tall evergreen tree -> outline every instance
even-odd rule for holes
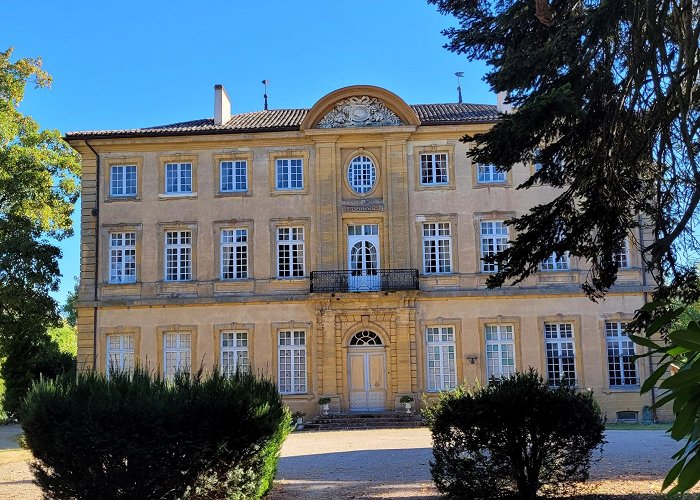
[[[506,92],[517,111],[507,115],[487,133],[464,138],[475,143],[469,155],[477,162],[492,164],[505,171],[518,162],[535,162],[543,167],[519,188],[543,184],[560,188],[555,198],[510,221],[517,235],[509,248],[495,257],[501,270],[488,281],[492,287],[520,281],[538,270],[540,262],[555,252],[585,258],[592,266],[583,289],[592,297],[600,297],[615,283],[618,267],[615,256],[623,247],[625,239],[642,225],[651,229],[656,238],[636,242],[643,254],[645,263],[657,280],[657,297],[676,295],[691,303],[700,296],[695,266],[686,256],[697,255],[700,190],[700,5],[697,0],[428,0],[443,13],[455,15],[460,25],[446,30],[448,50],[487,62],[491,67],[485,78],[495,92]]]
[[[41,130],[35,121],[18,110],[28,84],[32,83],[37,87],[49,87],[52,78],[41,67],[41,59],[21,59],[11,63],[12,48],[0,53],[0,356],[5,358],[1,374],[6,383],[5,409],[14,413],[37,371],[46,371],[46,358],[54,355],[55,349],[47,333],[47,326],[56,325],[59,319],[57,304],[49,293],[58,289],[60,251],[47,237],[61,239],[71,234],[71,214],[79,193],[78,176],[80,168],[79,157],[62,139],[57,130]]]

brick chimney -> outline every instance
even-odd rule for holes
[[[222,84],[216,84],[214,88],[215,90],[215,104],[214,121],[215,125],[219,125],[227,123],[231,117],[231,104],[227,93]]]

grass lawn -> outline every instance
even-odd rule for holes
[[[604,427],[608,430],[667,430],[671,427],[671,423],[644,424],[640,423],[606,423]]]

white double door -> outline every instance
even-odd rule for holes
[[[348,260],[349,266],[348,287],[349,291],[381,290],[381,280],[379,272],[380,264],[378,224],[364,224],[348,226]]]
[[[386,382],[385,353],[383,347],[351,347],[349,351],[349,411],[384,411],[386,403]]]

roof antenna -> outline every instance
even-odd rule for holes
[[[269,80],[266,79],[261,81],[264,86],[264,110],[268,111],[268,102],[267,85],[269,84]]]
[[[457,78],[458,87],[457,85],[458,97],[458,103],[462,104],[462,95],[460,83],[460,78],[465,76],[463,72],[456,72],[455,75]]]

